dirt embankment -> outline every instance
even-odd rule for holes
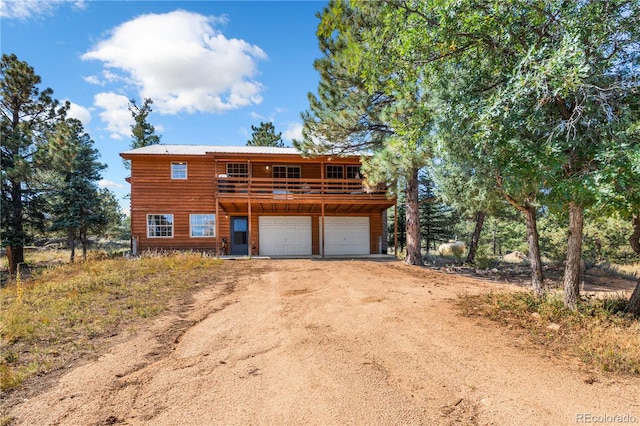
[[[330,425],[359,424],[491,425],[520,424],[554,425],[588,423],[602,416],[625,416],[640,423],[640,379],[605,376],[587,370],[573,359],[555,359],[512,333],[479,320],[460,317],[449,302],[461,292],[482,292],[502,285],[410,266],[397,262],[285,260],[279,261],[252,261],[256,272],[200,292],[186,309],[150,322],[148,328],[124,339],[98,359],[69,370],[49,391],[11,407],[17,424],[50,425],[151,424],[155,425],[304,424]]]

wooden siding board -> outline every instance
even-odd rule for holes
[[[379,240],[382,236],[382,218],[383,214],[382,213],[373,215],[370,216],[370,236],[371,254],[378,254],[380,251],[379,244]]]

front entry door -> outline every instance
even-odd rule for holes
[[[231,217],[231,255],[248,255],[248,219],[245,215],[241,217]]]

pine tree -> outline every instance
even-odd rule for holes
[[[275,129],[273,123],[269,122],[261,122],[258,127],[252,125],[252,138],[246,142],[246,146],[261,146],[284,147],[284,143],[281,138],[281,133],[276,134]]]
[[[98,162],[99,153],[93,146],[93,142],[88,134],[84,132],[81,121],[70,119],[58,124],[52,133],[50,139],[50,144],[52,167],[59,176],[59,180],[56,190],[52,209],[53,217],[51,231],[63,231],[67,237],[71,252],[69,260],[74,261],[76,243],[77,239],[83,244],[83,254],[85,258],[89,234],[91,230],[106,225],[108,219],[104,213],[100,194],[97,183],[101,177],[100,173],[107,165]]]
[[[452,238],[453,234],[453,223],[452,218],[453,210],[441,202],[437,195],[434,187],[434,183],[429,173],[426,169],[420,176],[420,195],[419,199],[420,207],[420,220],[421,234],[424,241],[424,246],[427,252],[438,242],[444,242]]]
[[[120,207],[117,197],[113,192],[106,188],[100,188],[98,192],[101,219],[93,224],[89,230],[93,236],[101,236],[113,240],[126,240],[130,238],[130,225]],[[88,239],[84,238],[85,242]]]
[[[388,229],[394,229],[396,222],[396,211],[397,213],[397,234],[394,232],[388,232],[388,244],[394,247],[398,253],[404,252],[406,245],[406,215],[404,197],[404,192],[398,192],[396,209],[388,217]],[[397,248],[396,245],[396,237],[397,239]]]
[[[49,88],[41,91],[38,87],[42,80],[27,63],[19,60],[15,54],[3,54],[1,62],[0,88],[1,110],[0,124],[2,145],[1,150],[2,203],[1,210],[2,245],[8,247],[10,273],[15,274],[19,264],[24,264],[24,246],[31,237],[27,227],[42,221],[43,194],[36,181],[35,176],[46,164],[41,155],[42,146],[46,146],[45,134],[53,125],[64,117],[69,106],[68,102],[62,106],[52,98],[53,90]]]
[[[135,99],[130,99],[128,108],[135,123],[131,125],[132,136],[131,147],[133,149],[159,144],[161,140],[161,136],[155,134],[155,127],[148,122],[148,116],[153,111],[151,107],[154,101],[150,98],[145,98],[142,106],[138,108]],[[130,162],[125,160],[124,164],[127,169],[130,169]]]
[[[310,110],[302,114],[304,141],[293,143],[305,154],[340,154],[348,152],[367,152],[372,155],[363,158],[362,171],[369,185],[385,184],[392,194],[397,192],[398,182],[404,182],[407,240],[406,264],[422,265],[418,194],[418,175],[430,153],[431,139],[429,110],[424,91],[420,91],[416,83],[422,78],[413,72],[413,67],[407,65],[405,59],[389,54],[382,62],[379,57],[387,53],[386,35],[378,38],[377,30],[383,26],[377,3],[353,9],[346,2],[331,1],[323,11],[317,33],[321,49],[326,57],[315,62],[314,67],[320,72],[321,80],[318,90],[318,97],[309,94]]]

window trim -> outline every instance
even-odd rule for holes
[[[174,214],[164,213],[152,213],[146,215],[146,232],[147,238],[174,238],[174,226],[175,222],[174,218]],[[170,217],[170,225],[151,225],[149,221],[151,216],[155,216]],[[155,227],[170,227],[171,235],[151,235],[150,230],[152,226]]]
[[[171,162],[171,179],[174,180],[187,180],[188,178],[188,167],[187,162],[180,162],[174,161],[176,162]],[[174,170],[174,166],[184,166],[184,177],[182,177],[182,169],[176,170]],[[176,173],[180,173],[180,175],[176,177]]]
[[[193,213],[189,215],[189,234],[190,238],[216,238],[217,219],[215,213]],[[213,225],[209,225],[199,224],[194,225],[192,220],[196,216],[213,216]],[[192,230],[196,227],[201,227],[205,229],[212,226],[213,231],[213,235],[194,235]]]
[[[301,179],[302,177],[302,169],[301,165],[274,164],[274,165],[270,166],[272,167],[272,172],[271,177],[274,179]],[[277,178],[274,176],[276,167],[277,168],[284,168],[285,170],[286,177],[281,177]],[[289,177],[289,171],[291,170],[297,170],[298,172],[298,177]]]
[[[361,167],[360,165],[350,164],[346,165],[345,166],[345,178],[348,179],[360,179],[362,178]],[[355,176],[353,177],[349,177],[350,173],[350,169],[352,170],[356,170]]]
[[[326,164],[325,171],[325,178],[328,179],[343,179],[345,178],[345,174],[344,165],[340,164]],[[341,170],[341,177],[329,177],[329,168],[335,168],[335,170]]]
[[[250,174],[250,168],[248,163],[240,162],[228,162],[225,167],[227,176],[231,178],[248,178]],[[246,168],[246,173],[240,174],[236,172],[232,171],[230,171],[229,166],[238,166],[236,165],[240,165]]]

